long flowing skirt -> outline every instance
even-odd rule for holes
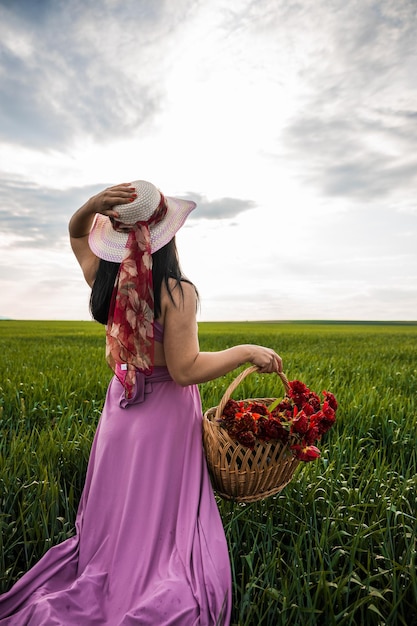
[[[156,367],[152,376],[139,383],[141,396],[125,407],[121,383],[114,377],[109,386],[103,411],[93,443],[83,492],[76,520],[76,535],[54,547],[5,594],[0,597],[0,626],[102,625],[113,626],[209,626],[229,624],[231,607],[231,580],[228,550],[221,520],[211,486],[203,452],[201,429],[202,415],[200,398],[197,386],[181,387],[170,379],[166,368]]]

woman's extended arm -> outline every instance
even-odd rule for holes
[[[200,352],[198,338],[196,318],[196,295],[194,287],[188,283],[182,282],[183,295],[177,286],[173,291],[173,303],[166,293],[163,298],[164,316],[164,349],[167,366],[173,379],[179,384],[184,386],[209,381],[221,376],[245,363],[251,363],[258,366],[261,372],[268,373],[282,371],[282,358],[271,349],[261,346],[249,344],[238,345],[218,352]]]
[[[89,247],[88,242],[88,236],[90,232],[95,214],[98,213],[112,217],[119,217],[119,214],[113,210],[114,206],[130,202],[136,197],[135,188],[128,183],[124,183],[106,189],[92,197],[79,209],[76,211],[70,220],[69,225],[70,242],[74,253],[83,271],[85,279],[90,286],[93,284],[98,265],[98,260]]]

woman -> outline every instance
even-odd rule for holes
[[[59,624],[74,625],[209,626],[229,624],[231,608],[231,576],[226,540],[205,463],[201,433],[202,412],[197,384],[219,377],[247,362],[257,365],[261,372],[282,372],[282,359],[271,349],[254,345],[240,345],[216,353],[199,352],[196,312],[198,298],[195,287],[181,274],[175,244],[175,234],[196,205],[192,202],[163,196],[155,186],[145,181],[112,186],[88,200],[70,219],[69,232],[73,251],[92,290],[91,308],[94,318],[106,325],[106,357],[115,374],[110,383],[102,414],[93,443],[84,488],[77,515],[75,536],[53,548],[0,599],[0,624],[10,626]]]

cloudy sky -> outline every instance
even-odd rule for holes
[[[67,224],[72,213],[98,190],[116,183],[145,178],[166,193],[194,199],[199,205],[177,238],[184,272],[195,282],[201,294],[200,320],[293,319],[417,320],[417,87],[416,0],[0,0],[0,316],[24,319],[88,319],[88,289],[69,247]]]

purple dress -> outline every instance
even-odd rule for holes
[[[197,386],[182,387],[173,382],[166,367],[156,367],[149,378],[138,373],[135,397],[127,403],[124,399],[123,388],[116,376],[110,382],[103,411],[93,443],[83,492],[76,519],[76,535],[54,547],[5,594],[0,597],[0,626],[86,626],[95,625],[118,626],[226,626],[230,623],[231,600],[231,580],[228,550],[221,520],[211,486],[202,446],[202,421],[201,402]],[[162,340],[162,327],[155,323],[155,340]]]

